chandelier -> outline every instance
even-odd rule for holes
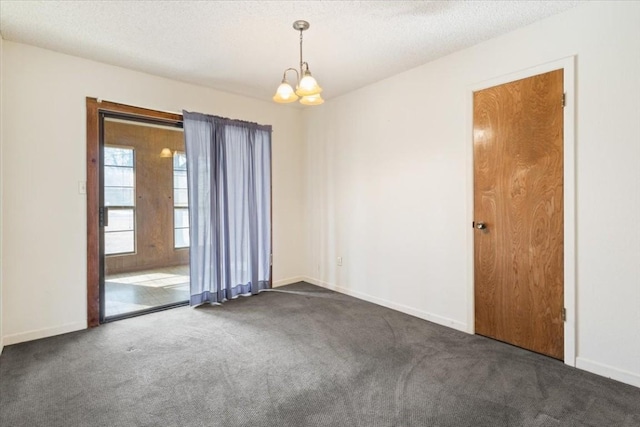
[[[299,71],[294,68],[288,68],[284,71],[282,81],[275,94],[272,99],[278,103],[289,103],[294,102],[300,98],[300,103],[306,105],[321,105],[324,101],[321,97],[320,93],[322,89],[318,84],[311,74],[308,63],[303,61],[303,31],[306,31],[310,25],[307,21],[302,20],[298,20],[293,23],[293,27],[296,31],[300,31],[300,56]],[[286,79],[288,71],[294,71],[296,74],[296,87],[295,91]]]

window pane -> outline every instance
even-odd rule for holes
[[[108,254],[127,253],[134,252],[134,231],[117,231],[119,232],[104,233],[105,243],[105,254],[110,255]]]
[[[174,211],[174,227],[176,228],[180,228],[189,227],[188,210],[187,208],[175,208]]]
[[[184,248],[189,246],[189,236],[188,199],[186,165],[186,157],[185,153],[175,152],[173,160],[173,165],[174,209],[174,248]]]
[[[132,231],[134,228],[134,209],[108,209],[108,225],[105,229],[105,233],[108,233],[116,231]]]
[[[135,183],[134,160],[134,149],[128,148],[104,147],[104,198],[105,206],[134,206],[134,189]],[[131,253],[135,251],[135,214],[134,209],[117,209],[113,208],[108,210],[108,222],[109,226],[104,229],[105,252],[107,255],[125,253]]]
[[[134,172],[133,168],[125,167],[104,166],[104,178],[105,186],[110,187],[114,186],[119,187],[134,187]]]
[[[184,206],[184,207],[188,206],[188,196],[187,189],[174,189],[174,206]]]
[[[175,229],[174,232],[174,245],[176,248],[187,247],[189,246],[189,229],[187,228],[181,228],[179,229]]]
[[[173,164],[174,170],[186,170],[186,157],[185,153],[176,152],[178,153],[174,154],[173,160],[174,166]]]
[[[128,148],[124,148],[104,147],[104,162],[105,166],[124,166],[133,167],[133,149]]]
[[[181,171],[178,170],[174,171],[174,188],[186,189],[187,187],[187,180],[186,171]]]
[[[105,206],[134,206],[134,193],[133,188],[121,187],[104,187],[105,199]]]

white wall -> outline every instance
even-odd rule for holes
[[[640,2],[587,4],[327,102],[323,107],[305,111],[307,154],[307,275],[314,282],[466,331],[472,323],[467,311],[472,272],[467,259],[472,241],[467,237],[472,210],[470,188],[469,88],[478,83],[576,54],[577,102],[576,106],[577,288],[577,367],[640,386],[640,167]],[[343,267],[336,267],[336,256],[343,256]]]
[[[3,50],[4,42],[2,37],[0,34],[0,355],[2,352],[4,343],[3,336],[3,325],[2,317],[3,319],[2,300],[3,302],[2,293],[2,241],[1,236],[3,235],[2,222],[2,209],[3,205],[2,194],[2,146],[3,148],[2,140],[2,96],[4,83],[3,78]]]
[[[273,125],[273,184],[274,282],[283,281],[301,274],[303,259],[303,148],[300,110],[170,80],[61,54],[5,40],[3,47],[2,104],[2,181],[2,216],[4,223],[2,238],[3,291],[2,324],[5,345],[86,327],[86,198],[78,193],[78,181],[86,180],[86,120],[85,97],[89,96],[159,110],[179,112],[184,109]]]

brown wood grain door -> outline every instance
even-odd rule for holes
[[[474,201],[475,327],[476,333],[559,359],[564,358],[563,301],[564,274],[563,267],[564,246],[563,241],[563,69],[474,92]]]

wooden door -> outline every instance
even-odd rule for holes
[[[563,296],[563,69],[478,91],[474,93],[474,217],[475,285],[475,329],[477,333],[559,359],[564,358]]]

